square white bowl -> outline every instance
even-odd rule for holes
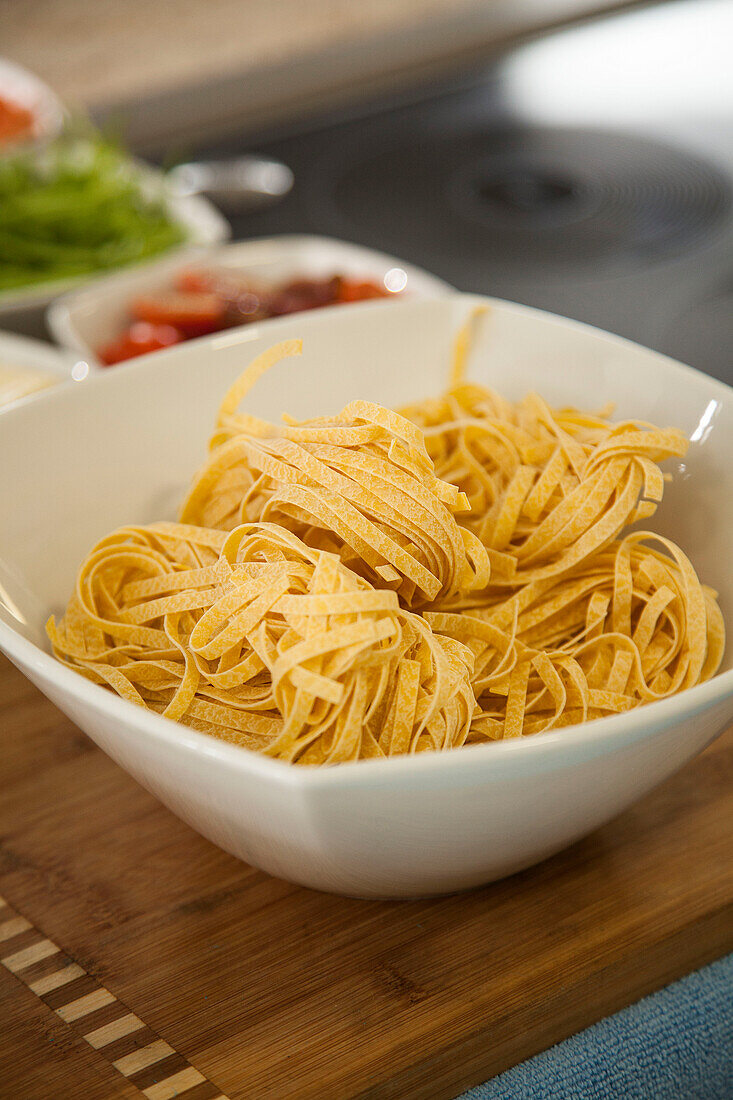
[[[280,364],[259,382],[248,401],[250,412],[276,420],[284,410],[300,417],[333,412],[357,396],[394,406],[444,387],[455,330],[478,303],[490,306],[471,354],[470,374],[513,398],[535,388],[552,403],[593,408],[613,398],[620,413],[682,428],[692,444],[651,526],[679,540],[705,580],[720,591],[724,616],[733,614],[733,390],[660,355],[582,325],[515,305],[458,294],[431,301],[381,302],[314,312],[243,328],[160,352],[74,387],[62,387],[5,414],[0,435],[0,646],[17,666],[116,761],[188,823],[227,851],[271,873],[311,887],[360,896],[403,897],[453,891],[502,877],[540,860],[606,822],[700,751],[733,720],[733,676],[729,656],[718,677],[681,695],[620,715],[534,736],[435,754],[310,769],[292,766],[219,741],[127,703],[58,664],[49,653],[42,624],[48,614],[64,608],[80,561],[95,541],[118,525],[172,517],[188,480],[202,461],[213,418],[223,392],[254,355],[281,338],[304,337],[304,356]]]
[[[218,247],[166,258],[140,269],[130,270],[99,280],[78,291],[67,293],[51,305],[46,318],[49,330],[58,343],[79,353],[93,368],[99,365],[97,349],[117,336],[129,321],[129,306],[132,298],[169,289],[174,275],[185,267],[196,266],[230,270],[258,282],[276,284],[299,277],[322,278],[338,273],[354,278],[367,279],[382,284],[386,273],[400,267],[406,276],[405,297],[416,298],[432,297],[452,291],[452,287],[429,273],[392,256],[341,240],[311,235],[284,235],[230,243]]]

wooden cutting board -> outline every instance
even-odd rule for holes
[[[430,901],[381,903],[341,899],[291,886],[241,864],[184,826],[106,757],[7,663],[0,664],[0,896],[0,1064],[0,1094],[17,1100],[212,1099],[246,1100],[448,1099],[733,948],[733,730],[644,801],[592,836],[534,869],[472,893]]]

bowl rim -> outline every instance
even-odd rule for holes
[[[0,355],[12,359],[16,354],[23,361],[16,363],[12,361],[10,365],[33,369],[46,370],[59,377],[59,381],[71,379],[71,370],[78,357],[74,350],[49,343],[43,340],[23,334],[0,330]]]
[[[62,348],[33,337],[4,331],[0,331],[0,361],[20,371],[38,371],[53,380],[55,386],[67,385],[74,380],[74,370],[78,356],[67,348]],[[41,393],[45,392],[45,388],[40,390],[33,390],[4,403],[0,403],[0,419],[17,407],[36,400]]]
[[[435,779],[435,788],[476,773],[485,782],[493,770],[502,773],[537,772],[580,763],[586,753],[607,755],[626,745],[665,733],[670,725],[689,719],[733,695],[733,668],[717,674],[712,679],[678,694],[623,713],[518,738],[471,745],[447,753],[428,752],[384,759],[371,759],[318,768],[300,767],[215,738],[135,705],[82,678],[0,618],[0,650],[31,669],[72,699],[76,698],[112,719],[120,719],[168,746],[217,760],[222,764],[268,780],[305,790],[376,783],[387,786],[415,779],[424,787],[426,779]],[[444,298],[470,308],[483,305],[534,318],[548,320],[617,347],[645,352],[674,375],[702,380],[711,392],[733,402],[733,387],[665,355],[591,325],[531,307],[486,296],[456,292]],[[180,354],[185,344],[131,360],[125,375],[148,368],[150,359],[158,363]],[[376,301],[343,306],[341,313],[355,309],[390,310],[415,307],[418,301],[399,303]],[[304,327],[323,322],[321,310],[303,315]],[[55,401],[60,388],[40,392],[33,402]],[[105,385],[105,371],[85,379],[84,387]],[[291,317],[267,321],[275,336],[279,324],[293,322]],[[3,415],[14,416],[31,403],[19,402]],[[201,338],[214,344],[220,333]]]

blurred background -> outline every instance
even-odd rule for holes
[[[206,193],[227,218],[235,239],[297,233],[326,235],[375,248],[426,269],[452,285],[541,307],[611,329],[733,383],[733,203],[733,4],[728,0],[669,0],[663,3],[615,3],[609,0],[248,0],[170,1],[156,6],[145,0],[1,0],[2,53],[43,80],[58,97],[69,118],[88,117],[106,133],[113,132],[130,152],[166,170],[178,163],[177,186],[187,193]],[[41,334],[42,313],[6,310],[1,327]]]

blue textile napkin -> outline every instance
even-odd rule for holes
[[[733,953],[665,988],[487,1082],[462,1094],[461,1100],[622,1100],[733,1100]]]

